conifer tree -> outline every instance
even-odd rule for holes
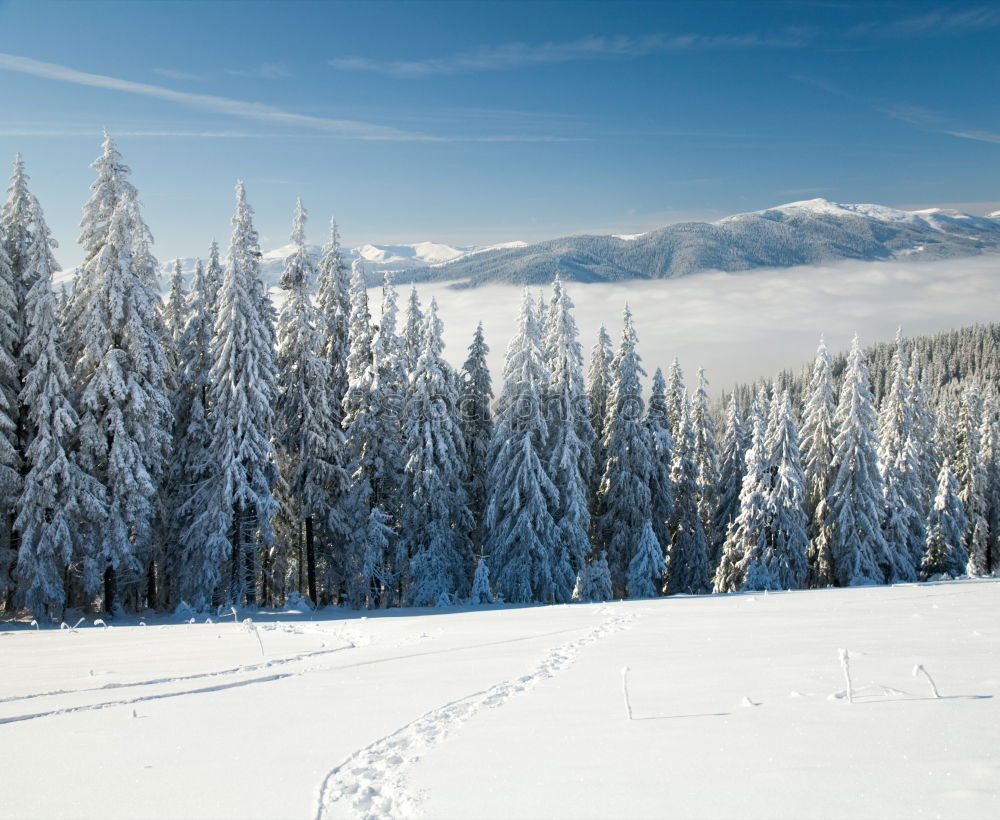
[[[800,456],[798,432],[792,413],[791,402],[788,392],[784,391],[783,395],[774,397],[765,448],[772,475],[767,503],[769,509],[768,540],[774,561],[774,574],[780,589],[799,589],[806,585],[808,578],[808,549],[807,520],[804,509],[806,482]]]
[[[72,386],[61,355],[55,295],[52,289],[52,273],[59,270],[51,253],[52,241],[37,202],[29,194],[30,230],[26,232],[27,247],[19,247],[19,261],[24,279],[33,283],[28,293],[25,321],[26,340],[21,354],[25,378],[19,401],[27,410],[25,463],[26,473],[17,506],[16,527],[20,537],[16,571],[18,600],[40,619],[59,611],[67,603],[66,572],[76,552],[82,524],[99,522],[104,514],[103,487],[79,468],[73,456],[78,419],[69,399]]]
[[[665,382],[661,369],[657,368],[653,378],[651,393],[646,415],[645,422],[651,444],[650,489],[653,530],[661,549],[665,552],[669,550],[671,539],[669,523],[674,513],[674,493],[671,475],[674,449],[674,442],[670,431]]]
[[[294,521],[301,524],[305,548],[308,594],[313,603],[318,601],[316,539],[325,535],[335,502],[346,495],[349,479],[341,457],[346,443],[329,405],[330,366],[323,353],[325,339],[318,325],[318,316],[309,295],[316,274],[305,244],[306,211],[298,200],[291,237],[294,249],[286,261],[279,285],[288,293],[279,316],[277,361],[278,369],[277,390],[276,447],[289,510]]]
[[[643,527],[638,544],[636,545],[627,570],[626,584],[628,598],[655,598],[663,588],[666,565],[660,544],[654,533],[651,520],[647,519]]]
[[[613,366],[611,391],[609,395],[604,444],[606,462],[597,498],[600,515],[598,523],[601,544],[607,552],[613,588],[617,596],[625,593],[627,566],[649,514],[651,501],[650,482],[652,451],[647,428],[643,423],[643,403],[640,377],[644,374],[636,348],[637,338],[631,312],[626,305],[621,344]]]
[[[410,374],[415,368],[423,348],[423,335],[425,320],[421,306],[418,292],[415,286],[411,286],[407,307],[403,335],[403,346],[405,354],[405,371]]]
[[[751,446],[746,453],[744,474],[741,486],[739,512],[727,532],[720,561],[715,573],[713,589],[717,592],[733,592],[743,589],[747,579],[748,566],[762,565],[762,569],[767,570],[766,554],[767,548],[768,500],[771,490],[769,466],[767,462],[765,421],[759,403],[754,402],[748,420],[752,427]],[[760,574],[755,571],[754,583],[762,581]]]
[[[176,512],[175,535],[177,550],[172,563],[172,586],[178,599],[200,612],[210,604],[219,585],[223,565],[232,548],[226,533],[227,514],[217,505],[218,466],[212,450],[212,427],[209,415],[209,388],[213,357],[214,317],[209,308],[213,291],[203,266],[199,261],[187,299],[185,324],[180,338],[173,404],[174,412],[174,448],[170,472],[169,491],[172,495],[170,503]]]
[[[477,563],[473,579],[470,601],[473,605],[492,604],[494,600],[490,588],[488,564],[484,558],[480,557]]]
[[[599,328],[596,342],[592,348],[586,381],[586,389],[590,411],[590,422],[595,435],[592,451],[594,468],[591,474],[589,489],[591,500],[596,499],[596,494],[599,487],[606,461],[603,445],[605,431],[604,426],[607,417],[608,401],[612,382],[611,369],[614,358],[614,350],[610,338],[603,324]],[[592,518],[592,528],[595,522]]]
[[[692,425],[694,436],[694,449],[692,455],[697,472],[698,510],[706,539],[711,543],[713,539],[714,518],[718,503],[719,469],[719,451],[716,435],[715,423],[710,409],[707,390],[708,382],[703,368],[698,368],[698,386],[692,401]]]
[[[675,440],[671,476],[674,493],[674,511],[670,523],[671,542],[667,554],[667,594],[701,594],[709,591],[708,547],[698,508],[698,475],[695,463],[695,434],[692,421],[692,409],[686,396],[682,396],[683,403]]]
[[[612,600],[613,592],[610,571],[607,560],[607,553],[602,551],[599,556],[590,562],[579,575],[573,596],[574,600],[585,602],[603,602]]]
[[[599,442],[603,437],[605,420],[607,416],[607,403],[611,388],[611,368],[614,357],[613,344],[603,323],[598,330],[597,340],[592,349],[587,373],[586,388],[590,410],[591,425]]]
[[[556,569],[556,600],[562,602],[571,600],[575,580],[590,554],[588,492],[589,478],[593,470],[592,453],[594,434],[591,426],[584,382],[582,349],[578,341],[576,323],[572,313],[573,303],[558,277],[553,284],[552,299],[548,311],[548,332],[544,341],[550,378],[547,393],[547,423],[550,434],[547,449],[547,472],[557,489],[558,505],[552,513],[557,525],[559,542],[553,553],[553,564]]]
[[[84,562],[84,588],[93,593],[103,579],[105,609],[112,611],[120,605],[116,592],[120,579],[132,587],[146,574],[152,550],[151,525],[158,488],[170,442],[171,407],[168,395],[167,360],[162,344],[165,335],[158,311],[160,300],[152,285],[150,266],[155,263],[148,251],[149,233],[139,214],[137,192],[127,179],[129,172],[110,137],[105,137],[102,154],[92,166],[99,172],[84,212],[81,239],[86,261],[74,289],[72,311],[76,319],[74,378],[77,389],[75,405],[80,419],[80,465],[105,486],[108,516],[92,534]]]
[[[888,579],[894,581],[914,581],[926,538],[918,471],[918,456],[912,436],[912,425],[908,392],[908,349],[901,332],[897,331],[896,346],[893,356],[891,381],[883,400],[879,415],[879,463],[884,486],[884,509],[883,530],[892,561],[888,569]]]
[[[557,504],[557,491],[546,472],[543,459],[549,434],[540,401],[547,387],[548,376],[540,348],[534,299],[525,291],[516,333],[508,346],[503,371],[504,384],[498,401],[489,458],[490,468],[485,523],[485,548],[494,593],[506,602],[553,601],[556,584],[550,546],[557,542],[556,527],[550,512]]]
[[[481,527],[486,501],[486,478],[488,471],[488,453],[493,430],[493,419],[490,405],[493,397],[492,384],[487,362],[489,350],[484,338],[483,326],[480,321],[475,332],[468,356],[462,370],[462,390],[460,402],[460,417],[468,462],[468,470],[465,478],[467,495],[475,529],[473,539],[476,545],[481,544],[483,535]]]
[[[231,569],[228,599],[235,603],[257,603],[257,569],[267,572],[261,560],[273,541],[271,522],[277,507],[272,491],[278,476],[271,440],[273,430],[276,370],[271,311],[264,309],[259,271],[260,248],[243,182],[236,183],[236,205],[228,262],[220,291],[214,336],[210,394],[213,430],[212,449],[219,471],[217,482],[218,506],[223,512],[226,529],[231,540]]]
[[[180,340],[186,321],[187,302],[180,257],[175,262],[171,277],[169,295],[164,307],[163,313],[167,339],[171,353],[175,353],[179,349]]]
[[[921,502],[919,510],[923,517],[927,516],[936,493],[937,479],[940,462],[935,442],[937,433],[935,415],[930,405],[927,382],[923,375],[920,362],[915,360],[910,365],[907,382],[908,404],[908,415],[913,442],[917,443],[915,469]]]
[[[412,377],[405,423],[405,443],[409,458],[405,466],[402,492],[407,501],[402,510],[401,550],[411,557],[409,572],[412,582],[405,596],[412,606],[432,605],[467,594],[472,555],[470,536],[472,522],[463,481],[467,467],[465,447],[450,368],[443,358],[442,324],[438,317],[436,301],[432,300],[425,320],[424,347]]]
[[[996,394],[991,394],[984,406],[982,425],[980,430],[981,460],[985,473],[984,493],[985,515],[988,530],[986,564],[986,571],[995,575],[1000,557],[1000,421],[998,417]]]
[[[921,579],[926,580],[938,575],[960,576],[965,572],[968,556],[963,543],[963,536],[968,524],[959,494],[957,485],[946,458],[938,476],[938,490],[927,523],[927,544],[920,571]]]
[[[218,303],[219,293],[224,276],[224,269],[221,263],[218,242],[213,240],[210,246],[208,262],[205,272],[206,286],[206,298],[205,307],[209,315],[216,316],[218,311]]]
[[[833,475],[825,504],[826,516],[820,537],[828,539],[834,582],[840,586],[884,583],[892,558],[881,529],[883,491],[877,458],[877,440],[868,371],[858,339],[855,335],[849,356],[835,418],[837,434],[834,440]]]
[[[668,414],[671,425],[671,433],[676,443],[680,430],[680,425],[683,417],[686,412],[686,406],[688,402],[683,373],[679,360],[675,357],[668,371],[667,380],[667,402]]]
[[[331,219],[329,241],[324,247],[320,260],[316,299],[319,327],[324,337],[323,353],[329,368],[330,411],[336,424],[343,426],[344,403],[349,381],[347,364],[350,347],[349,331],[351,310],[350,269],[342,255],[336,220]]]
[[[810,586],[823,588],[832,582],[830,557],[828,550],[828,533],[822,533],[829,511],[826,506],[832,474],[833,444],[835,434],[834,417],[836,405],[831,360],[824,341],[821,337],[807,391],[801,430],[801,454],[807,481],[806,512],[810,522]]]
[[[972,387],[967,387],[962,396],[957,424],[956,475],[960,497],[967,520],[963,543],[969,558],[968,573],[972,575],[985,575],[987,571],[989,544],[989,534],[986,516],[986,495],[987,472],[982,456],[980,433],[982,425],[982,403],[978,391]]]
[[[718,495],[718,502],[713,525],[713,540],[710,544],[710,568],[714,571],[721,559],[723,545],[727,536],[729,527],[739,514],[740,506],[740,494],[745,466],[745,450],[743,446],[744,426],[737,395],[734,391],[728,400],[720,464],[720,475]]]
[[[371,384],[369,411],[372,417],[364,423],[371,446],[370,466],[376,503],[380,505],[392,516],[399,516],[402,505],[400,490],[406,458],[404,426],[407,414],[407,398],[409,372],[405,368],[403,341],[397,331],[398,306],[396,292],[389,274],[384,277],[380,320],[372,342],[373,376]],[[452,374],[450,366],[444,365],[449,380]],[[453,399],[452,409],[457,405],[457,399]]]

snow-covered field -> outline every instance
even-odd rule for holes
[[[0,734],[5,752],[0,780],[0,817],[173,817],[237,818],[432,817],[998,817],[1000,811],[1000,581],[985,580],[888,587],[664,599],[561,607],[485,608],[362,614],[341,610],[307,613],[248,612],[186,624],[179,618],[36,631],[22,624],[0,626]],[[848,703],[838,649],[848,649],[855,702]],[[916,664],[926,667],[941,694],[935,698],[927,678],[911,676]],[[626,719],[622,670],[626,665],[633,720]]]

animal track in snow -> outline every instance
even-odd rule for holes
[[[499,707],[512,697],[530,690],[540,681],[553,677],[571,664],[584,647],[628,626],[634,615],[610,617],[583,636],[550,651],[532,671],[432,710],[387,736],[352,754],[348,759],[328,773],[320,785],[315,819],[324,820],[335,815],[356,818],[391,818],[412,816],[417,813],[420,798],[407,790],[406,773],[430,749],[445,739],[482,709]]]

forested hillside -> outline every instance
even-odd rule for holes
[[[642,370],[639,329],[626,307],[617,346],[602,327],[586,363],[566,285],[557,277],[547,299],[525,294],[501,374],[486,369],[487,342],[480,326],[461,370],[444,360],[439,308],[411,291],[403,309],[387,276],[378,310],[370,306],[362,262],[346,265],[333,222],[318,265],[307,251],[308,212],[298,203],[280,284],[285,296],[277,312],[260,277],[261,252],[246,191],[239,182],[227,256],[213,243],[188,287],[177,264],[164,301],[138,195],[113,141],[106,137],[80,227],[85,262],[63,299],[53,291],[54,245],[19,156],[0,218],[0,469],[0,587],[5,609],[59,620],[67,607],[113,611],[283,604],[300,598],[355,607],[430,606],[461,601],[545,602],[884,583],[996,571],[1000,530],[999,326],[993,325],[885,344],[832,357],[821,342],[811,369],[733,391],[722,410],[712,407],[704,372],[687,385],[680,363],[651,375]]]

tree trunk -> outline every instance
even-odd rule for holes
[[[313,525],[313,520],[312,516],[308,516],[305,520],[306,554],[309,598],[315,607],[318,600],[317,596],[316,573]]]
[[[104,610],[109,615],[113,615],[114,611],[115,599],[117,592],[117,582],[115,570],[113,566],[108,566],[104,573]]]

